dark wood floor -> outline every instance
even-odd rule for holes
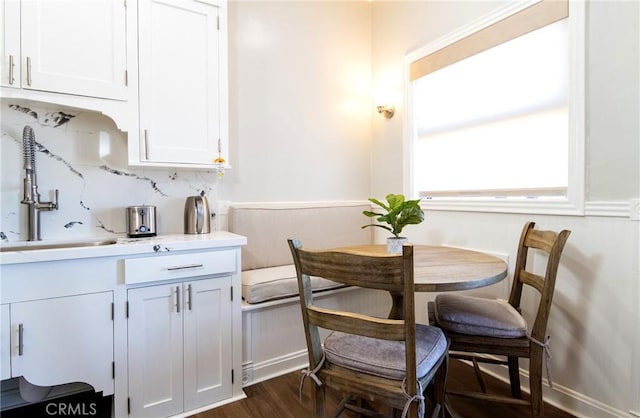
[[[298,387],[300,380],[300,372],[294,372],[268,381],[255,384],[245,388],[247,398],[194,416],[191,418],[302,418],[311,416],[309,395],[310,397],[312,382],[309,378],[305,384],[302,402],[298,397]],[[449,404],[452,411],[458,418],[506,418],[529,417],[528,409],[524,407],[488,403],[480,401],[466,400],[451,398]],[[467,388],[476,388],[477,384],[471,367],[456,360],[451,360],[448,378],[448,384],[452,388],[458,389]],[[509,386],[499,380],[487,377],[486,382],[490,391],[509,394]],[[573,416],[550,405],[545,405],[545,418],[572,418]],[[339,400],[338,395],[334,393],[328,393],[328,403],[327,414],[329,417]],[[345,418],[357,418],[355,414],[347,411],[341,416]]]

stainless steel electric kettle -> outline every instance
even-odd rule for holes
[[[185,234],[205,234],[210,233],[211,225],[211,216],[207,198],[203,196],[191,196],[186,199],[184,210],[184,230]]]

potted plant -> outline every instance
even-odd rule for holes
[[[387,204],[386,204],[374,198],[367,199],[371,202],[379,206],[387,212],[385,213],[380,213],[364,210],[363,214],[368,217],[377,217],[377,222],[389,224],[388,225],[378,224],[369,224],[362,226],[363,229],[372,226],[382,228],[392,233],[393,237],[387,237],[387,252],[394,253],[402,253],[402,245],[408,241],[406,237],[401,237],[400,234],[405,226],[412,224],[420,224],[424,219],[424,213],[419,204],[421,199],[411,200],[406,200],[404,195],[400,194],[388,194],[386,197]]]

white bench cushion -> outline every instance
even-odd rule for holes
[[[282,265],[284,266],[271,267],[242,271],[242,296],[245,301],[250,304],[263,302],[271,300],[294,296],[298,294],[298,288],[296,272],[294,265]],[[339,287],[343,287],[344,285],[319,277],[311,276],[312,289],[315,291],[326,290]]]

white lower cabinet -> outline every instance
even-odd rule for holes
[[[2,304],[0,307],[0,381],[11,378],[10,359],[10,318],[9,313],[10,311],[9,304]]]
[[[114,359],[112,303],[114,294],[110,291],[95,293],[21,302],[10,304],[10,363],[11,377],[23,376],[30,383],[41,386],[49,386],[73,382],[85,382],[91,384],[96,391],[102,391],[104,395],[114,394],[113,357]],[[5,377],[5,356],[3,351],[3,380]],[[3,324],[5,320],[5,305],[2,306]],[[3,335],[3,345],[6,341]]]
[[[232,328],[231,276],[225,276],[143,287],[132,288],[127,291],[128,307],[128,368],[130,417],[166,417],[232,397]]]

